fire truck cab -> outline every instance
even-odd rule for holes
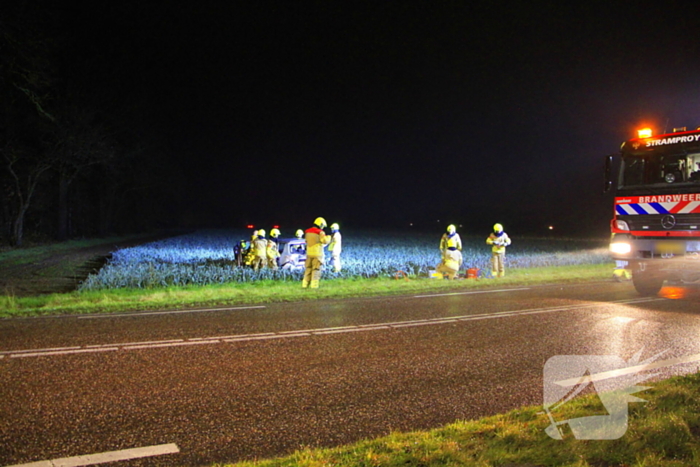
[[[639,137],[623,143],[619,153],[606,157],[605,186],[607,192],[613,185],[613,173],[617,172],[617,178],[611,233],[610,251],[614,260],[627,262],[635,288],[641,295],[656,295],[666,280],[687,283],[700,281],[700,128],[692,132],[680,127],[672,133],[654,136],[649,129],[640,130]]]

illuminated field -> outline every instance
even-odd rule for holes
[[[79,290],[94,290],[118,288],[152,288],[196,284],[201,285],[231,282],[245,282],[263,279],[286,280],[300,280],[302,271],[264,269],[256,272],[251,269],[234,265],[233,246],[238,240],[251,237],[249,231],[220,230],[197,232],[136,247],[115,251],[110,262],[97,273],[89,276]],[[323,279],[362,277],[367,278],[393,276],[400,270],[411,276],[427,276],[440,260],[439,246],[440,234],[349,232],[343,231],[342,273],[332,273],[327,267]],[[610,261],[605,240],[593,240],[515,237],[506,257],[507,268],[522,268],[587,264],[602,264]],[[464,262],[462,269],[470,268],[489,269],[490,249],[485,243],[485,237],[462,237]]]

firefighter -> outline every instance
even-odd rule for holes
[[[456,232],[456,227],[452,224],[447,227],[447,232],[441,237],[440,246],[441,255],[444,259],[445,252],[448,247],[448,242],[453,247],[454,247],[461,252],[462,248],[462,244],[460,236]]]
[[[631,272],[628,268],[627,270],[628,262],[626,261],[615,260],[616,266],[613,272],[613,276],[614,280],[618,281],[618,282],[630,280],[632,277]]]
[[[267,264],[267,247],[268,241],[265,237],[266,233],[264,229],[257,230],[256,238],[254,242],[252,247],[253,251],[253,258],[252,265],[254,270],[256,271],[261,268],[264,268]]]
[[[329,243],[331,238],[323,230],[327,225],[324,218],[318,217],[314,222],[314,226],[305,231],[306,251],[306,255],[305,270],[302,283],[302,288],[318,288],[322,272],[324,257],[324,253],[323,248]]]
[[[278,237],[280,236],[280,232],[277,228],[273,228],[270,232],[270,238],[267,243],[267,266],[274,270],[278,269],[277,259],[279,258],[280,254],[278,244]]]
[[[235,262],[237,266],[241,267],[244,263],[244,259],[247,252],[249,248],[249,243],[245,240],[241,240],[236,243],[233,249]]]
[[[507,234],[504,232],[503,227],[500,223],[496,223],[493,227],[493,231],[486,240],[487,245],[492,245],[492,273],[494,277],[503,277],[505,273],[504,261],[505,255],[506,247],[510,245],[511,241]]]
[[[250,242],[247,243],[247,249],[245,250],[244,261],[244,265],[252,267],[253,266],[253,262],[255,258],[254,249],[255,241],[258,235],[258,230],[253,230]]]
[[[301,239],[304,237],[304,231],[302,229],[298,229],[295,234],[296,238]]]
[[[463,260],[461,252],[462,246],[460,235],[456,233],[456,229],[454,225],[449,225],[446,232],[441,239],[440,247],[442,258],[441,262],[436,267],[437,272],[447,275],[447,278],[451,280],[456,278],[458,271],[462,264]]]
[[[331,254],[331,260],[330,262],[333,267],[335,272],[341,272],[341,265],[340,256],[342,248],[342,237],[339,228],[339,224],[333,223],[330,227],[332,231],[331,237],[331,241],[328,248]]]

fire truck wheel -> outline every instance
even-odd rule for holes
[[[639,294],[646,296],[652,296],[658,294],[663,285],[664,280],[662,276],[646,271],[635,271],[632,276],[632,280],[635,288]]]

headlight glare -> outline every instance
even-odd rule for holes
[[[610,249],[611,253],[625,255],[625,254],[629,254],[631,251],[631,245],[628,243],[611,243],[610,245]]]

